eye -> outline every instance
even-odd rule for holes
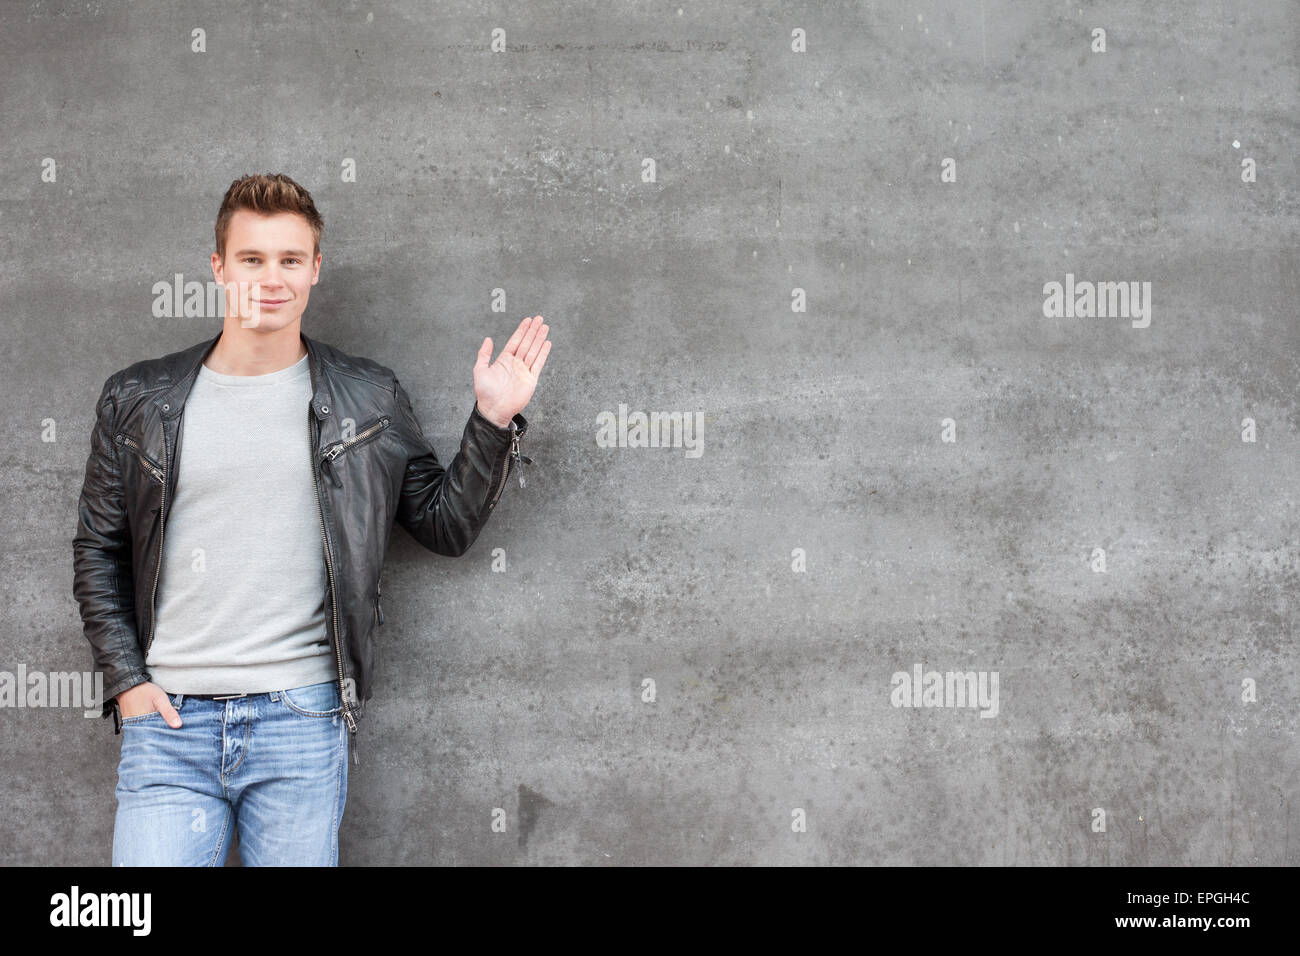
[[[242,261],[246,263],[254,262],[259,261],[257,257],[245,257]]]

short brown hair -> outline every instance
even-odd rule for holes
[[[219,210],[215,228],[216,253],[224,260],[226,237],[230,220],[236,211],[245,209],[264,214],[284,212],[296,213],[305,217],[314,235],[313,259],[319,252],[323,221],[309,192],[284,173],[247,175],[233,182],[226,192]]]

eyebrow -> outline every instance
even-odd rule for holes
[[[309,255],[305,250],[291,249],[280,252],[281,256],[296,256],[301,258],[305,258]],[[234,256],[239,257],[247,255],[252,255],[263,256],[264,254],[261,250],[253,249],[240,249],[234,253]]]

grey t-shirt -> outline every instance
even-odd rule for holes
[[[326,571],[317,500],[312,475],[308,411],[312,391],[306,355],[294,365],[269,374],[246,376],[223,375],[201,364],[181,417],[182,437],[174,498],[169,501],[156,603],[157,629],[145,664],[153,682],[170,694],[263,693],[336,679],[335,658],[326,627]]]

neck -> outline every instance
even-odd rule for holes
[[[252,327],[242,327],[238,317],[226,316],[220,338],[204,360],[204,365],[218,373],[240,376],[268,374],[294,365],[308,353],[300,333],[300,319],[278,330],[270,331]]]

